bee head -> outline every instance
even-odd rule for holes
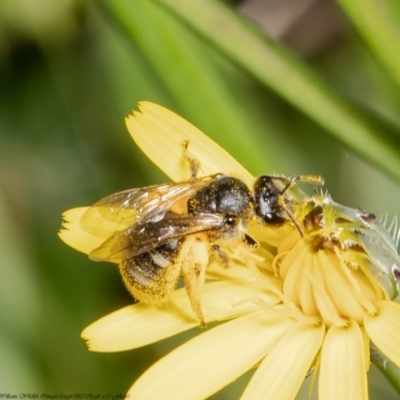
[[[278,187],[275,177],[267,176],[260,176],[255,182],[254,187],[254,209],[256,216],[260,218],[263,222],[275,225],[279,225],[285,222],[284,212],[283,208],[279,204],[279,198],[283,192],[280,187]]]

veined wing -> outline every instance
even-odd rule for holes
[[[147,252],[160,246],[172,239],[180,238],[191,234],[204,231],[221,229],[225,225],[225,220],[223,216],[219,214],[197,214],[196,216],[167,213],[161,221],[138,223],[133,225],[124,231],[116,233],[104,242],[101,246],[90,253],[89,256],[92,260],[99,261],[111,261],[115,262]]]
[[[208,176],[183,182],[164,184],[132,189],[119,192],[106,197],[97,202],[84,213],[80,220],[80,227],[86,232],[106,239],[112,236],[116,231],[123,231],[133,224],[139,223],[154,222],[161,220],[164,216],[173,206],[181,200],[192,195],[201,188],[212,182],[215,176]]]

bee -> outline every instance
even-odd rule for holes
[[[282,225],[289,220],[293,223],[301,236],[304,236],[303,230],[300,224],[294,216],[292,209],[294,202],[304,197],[304,193],[298,190],[294,192],[289,190],[294,186],[297,181],[304,182],[318,186],[322,186],[324,183],[323,177],[316,175],[300,175],[290,178],[279,175],[264,175],[255,180],[254,186],[254,213],[262,224],[271,225]]]
[[[188,181],[150,186],[123,191],[104,198],[96,203],[83,214],[80,221],[81,229],[98,236],[103,227],[92,223],[100,213],[103,220],[112,222],[115,228],[111,235],[104,229],[105,241],[88,255],[91,259],[97,261],[109,261],[118,263],[120,272],[125,285],[134,298],[144,303],[157,306],[166,303],[175,288],[180,277],[183,277],[185,287],[193,310],[200,322],[200,326],[205,327],[205,322],[200,300],[201,288],[205,281],[206,268],[212,258],[225,267],[230,266],[230,259],[222,248],[227,245],[243,245],[251,249],[256,248],[259,243],[246,233],[247,226],[253,217],[257,218],[261,224],[280,225],[289,220],[295,221],[289,207],[291,198],[287,191],[298,180],[306,180],[302,176],[292,179],[268,174],[257,179],[252,190],[240,179],[222,174],[216,174],[199,178],[193,177]],[[197,168],[192,166],[192,175],[196,174]]]
[[[97,233],[101,227],[93,226],[92,222],[98,213],[106,220],[113,222],[117,229],[102,245],[88,255],[92,260],[117,262],[125,285],[134,298],[147,304],[160,305],[166,302],[175,288],[179,277],[183,276],[186,290],[193,309],[200,321],[201,326],[205,325],[200,302],[201,287],[205,280],[205,271],[210,259],[210,253],[220,264],[229,265],[229,259],[221,247],[227,243],[242,242],[249,246],[256,246],[256,242],[246,234],[246,226],[253,212],[252,195],[246,184],[237,178],[218,174],[211,176],[196,178],[183,182],[158,185],[124,191],[109,196],[96,203],[84,213],[80,221],[81,228],[90,233]],[[119,231],[118,226],[129,227]]]

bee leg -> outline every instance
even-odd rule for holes
[[[243,240],[247,247],[254,249],[257,249],[259,245],[259,243],[254,239],[250,236],[246,234],[245,235]]]
[[[231,261],[228,255],[223,251],[219,245],[212,245],[211,250],[212,248],[214,258],[218,264],[225,268],[230,268],[232,265]]]
[[[200,321],[200,327],[204,328],[206,326],[201,305],[201,291],[205,281],[205,272],[209,261],[208,248],[208,244],[204,237],[204,233],[189,236],[186,240],[185,247],[189,249],[186,257],[183,258],[182,268],[181,272],[184,278],[185,286],[192,308]]]
[[[191,179],[197,178],[196,177],[198,172],[200,168],[200,162],[195,158],[190,157],[188,153],[188,147],[190,143],[190,141],[185,139],[182,143],[183,151],[183,157],[189,164],[191,175]]]

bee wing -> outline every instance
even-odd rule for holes
[[[213,180],[214,176],[209,176],[178,183],[170,183],[127,190],[113,194],[102,199],[89,208],[82,216],[80,220],[80,227],[86,232],[105,239],[111,237],[115,232],[125,230],[131,225],[136,223],[155,222],[161,220],[167,211],[175,204],[186,197],[190,196]]]
[[[117,261],[138,255],[147,252],[160,246],[171,240],[195,233],[204,231],[221,229],[225,223],[224,217],[218,214],[199,214],[195,216],[173,214],[169,213],[160,221],[135,224],[124,231],[116,233],[104,242],[101,246],[90,253],[89,256],[92,260],[99,261]]]

